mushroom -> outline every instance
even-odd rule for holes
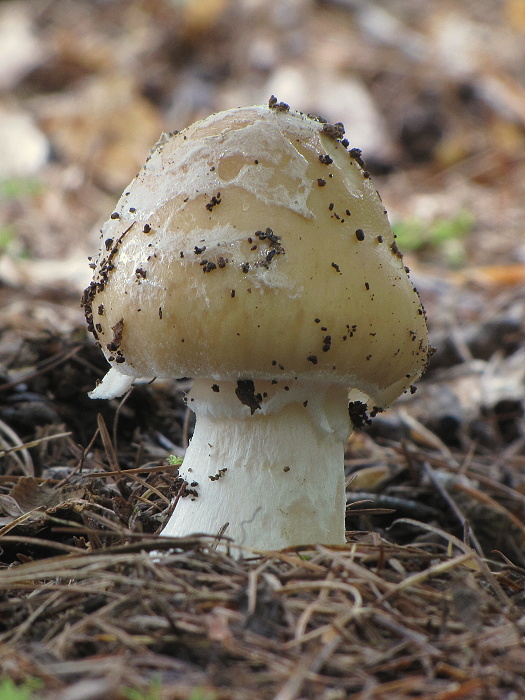
[[[387,407],[423,373],[429,353],[425,314],[400,255],[385,210],[356,149],[348,149],[343,126],[297,112],[271,98],[269,105],[248,107],[220,112],[160,140],[105,225],[94,277],[83,298],[88,324],[112,368],[90,395],[98,399],[122,395],[137,377],[194,378],[186,403],[196,413],[196,426],[180,471],[188,486],[162,532],[171,536],[224,533],[240,545],[266,550],[307,543],[345,543],[345,504],[344,449],[354,420]]]

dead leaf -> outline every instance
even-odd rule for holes
[[[138,92],[133,77],[113,76],[86,80],[82,86],[64,95],[41,99],[37,106],[41,126],[65,159],[83,166],[101,185],[118,192],[126,186],[142,164],[149,148],[156,142],[162,130],[162,122],[157,110]]]
[[[58,488],[45,482],[39,484],[38,480],[32,477],[21,477],[6,498],[10,498],[14,502],[19,509],[18,515],[25,513],[38,508],[43,508],[48,511],[64,504],[73,498],[82,496],[85,491],[84,487],[73,487]]]
[[[457,276],[460,281],[473,282],[489,288],[500,287],[511,287],[525,284],[525,264],[515,264],[511,265],[494,265],[470,267],[460,272]]]
[[[392,471],[386,463],[381,465],[375,465],[363,468],[358,470],[351,475],[348,480],[348,486],[353,491],[374,490],[380,487],[384,482],[392,477]]]
[[[12,517],[16,518],[23,514],[24,511],[22,510],[15,499],[8,495],[0,495],[0,507],[3,512],[4,513],[11,517],[4,520],[11,523]],[[0,526],[2,525],[1,521],[5,518],[0,518]]]

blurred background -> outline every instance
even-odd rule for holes
[[[413,0],[9,0],[0,2],[0,277],[3,286],[18,290],[26,285],[68,283],[79,291],[90,277],[85,258],[96,249],[98,225],[110,214],[114,202],[137,171],[161,132],[179,129],[212,112],[236,106],[266,102],[272,93],[297,109],[345,123],[350,146],[361,148],[398,233],[401,248],[438,272],[497,264],[521,266],[525,263],[524,209],[525,181],[525,0],[444,0],[438,3]],[[490,271],[474,271],[467,276],[491,284]],[[522,266],[512,272],[523,280]],[[500,270],[504,284],[512,281]]]

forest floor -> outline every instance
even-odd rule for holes
[[[338,0],[106,0],[5,0],[0,3],[0,698],[69,700],[409,700],[520,700],[525,694],[525,8],[523,0],[446,2]],[[345,454],[348,495],[347,546],[306,546],[268,554],[245,550],[241,559],[216,550],[212,538],[157,538],[178,488],[176,458],[182,457],[193,427],[183,400],[184,380],[136,386],[124,401],[92,401],[86,394],[105,373],[106,362],[87,333],[78,298],[91,277],[87,257],[97,254],[99,229],[162,131],[178,129],[221,108],[266,102],[271,94],[303,111],[344,122],[352,146],[361,147],[427,311],[434,354],[418,389],[351,435]]]

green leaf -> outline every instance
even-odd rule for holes
[[[0,696],[1,700],[38,700],[38,696],[34,694],[34,691],[39,689],[42,685],[42,682],[36,678],[28,678],[21,685],[16,685],[12,679],[7,677],[5,678],[0,678]]]
[[[472,214],[465,210],[461,210],[454,216],[450,218],[438,217],[430,222],[426,222],[416,217],[409,218],[394,224],[393,228],[399,247],[403,251],[414,251],[429,247],[440,249],[450,241],[461,241],[472,229],[475,220]],[[457,254],[458,245],[453,247]]]
[[[7,199],[17,199],[24,196],[35,196],[41,194],[43,190],[43,184],[40,180],[32,178],[9,178],[4,180],[0,180],[0,197]]]

